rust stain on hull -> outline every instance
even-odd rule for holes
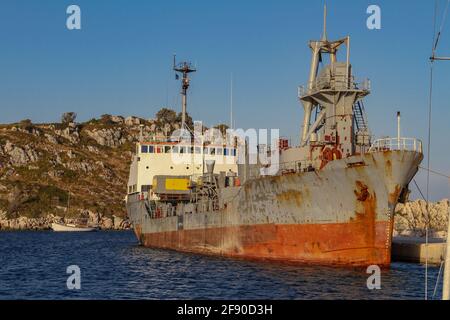
[[[391,177],[392,175],[392,164],[391,160],[387,159],[389,160],[386,160],[385,167],[385,174],[387,177]]]
[[[391,204],[395,204],[397,203],[400,196],[403,188],[399,185],[396,185],[395,188],[394,192],[389,194],[389,203]]]
[[[330,224],[295,225],[259,225],[240,227],[215,228],[200,230],[188,230],[157,233],[142,234],[143,245],[147,247],[165,248],[179,251],[244,259],[282,261],[301,263],[337,265],[365,266],[374,264],[387,267],[391,262],[390,251],[385,249],[386,235],[385,231],[389,224],[388,222],[376,222],[374,226],[373,235],[368,237],[363,225],[356,223]],[[237,235],[239,239],[234,245],[226,244],[223,235],[230,233]]]
[[[356,196],[357,203],[356,204],[356,219],[354,222],[357,226],[359,230],[365,234],[365,242],[370,246],[375,246],[376,240],[376,205],[377,201],[375,192],[370,192],[367,185],[360,181],[356,181],[356,186],[357,188],[354,192]],[[375,258],[370,256],[369,260],[373,260]]]
[[[302,194],[300,191],[294,190],[289,190],[289,191],[279,194],[276,197],[278,201],[283,202],[288,202],[293,203],[299,207],[301,206],[302,200]]]

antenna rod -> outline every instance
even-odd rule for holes
[[[184,74],[183,78],[182,93],[182,123],[181,128],[184,129],[185,127],[186,120],[187,104],[187,92],[189,85],[189,80],[185,74]]]
[[[432,57],[429,59],[433,61],[434,60],[446,61],[450,60],[450,57]]]
[[[181,128],[183,131],[186,127],[187,102],[187,92],[189,88],[190,84],[190,82],[189,73],[196,72],[196,70],[192,65],[192,64],[187,62],[183,62],[177,65],[176,66],[175,58],[174,56],[174,65],[173,69],[174,71],[182,74],[182,89],[181,93],[182,97],[182,121]],[[177,74],[177,78],[178,80],[178,76]]]
[[[231,73],[231,82],[230,99],[230,129],[234,129],[233,124],[233,73]]]
[[[323,28],[323,32],[322,41],[327,41],[327,7],[325,3],[324,8],[324,19],[323,23],[324,27]]]
[[[346,44],[347,50],[346,66],[347,72],[347,86],[350,86],[351,79],[350,78],[350,36],[347,36]]]

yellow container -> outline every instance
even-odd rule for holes
[[[168,178],[165,182],[165,186],[166,190],[171,191],[188,191],[189,189],[189,179],[185,179]]]
[[[186,176],[155,176],[153,180],[153,184],[152,188],[155,194],[160,194],[190,194],[190,177]]]

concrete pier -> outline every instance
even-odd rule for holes
[[[402,262],[425,263],[426,259],[426,243],[425,238],[394,237],[392,248],[392,262]],[[440,264],[444,260],[446,244],[445,239],[430,238],[428,245],[428,264]]]

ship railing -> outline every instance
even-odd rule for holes
[[[291,173],[297,173],[306,171],[310,171],[314,170],[314,168],[311,161],[305,160],[300,160],[298,161],[287,162],[281,163],[279,165],[279,172],[282,176],[283,175]]]
[[[369,79],[356,80],[353,75],[349,77],[345,76],[333,76],[331,77],[324,77],[318,78],[312,82],[310,82],[306,85],[299,86],[298,91],[298,97],[300,98],[321,90],[354,90],[371,91],[371,83]]]
[[[180,142],[181,140],[179,139],[175,139],[170,137],[164,136],[146,136],[144,137],[143,137],[141,142],[146,143],[169,143]]]
[[[412,151],[416,152],[423,153],[423,145],[421,140],[414,138],[406,138],[400,137],[402,138],[384,138],[376,140],[372,145],[369,150],[369,152],[392,151]]]

